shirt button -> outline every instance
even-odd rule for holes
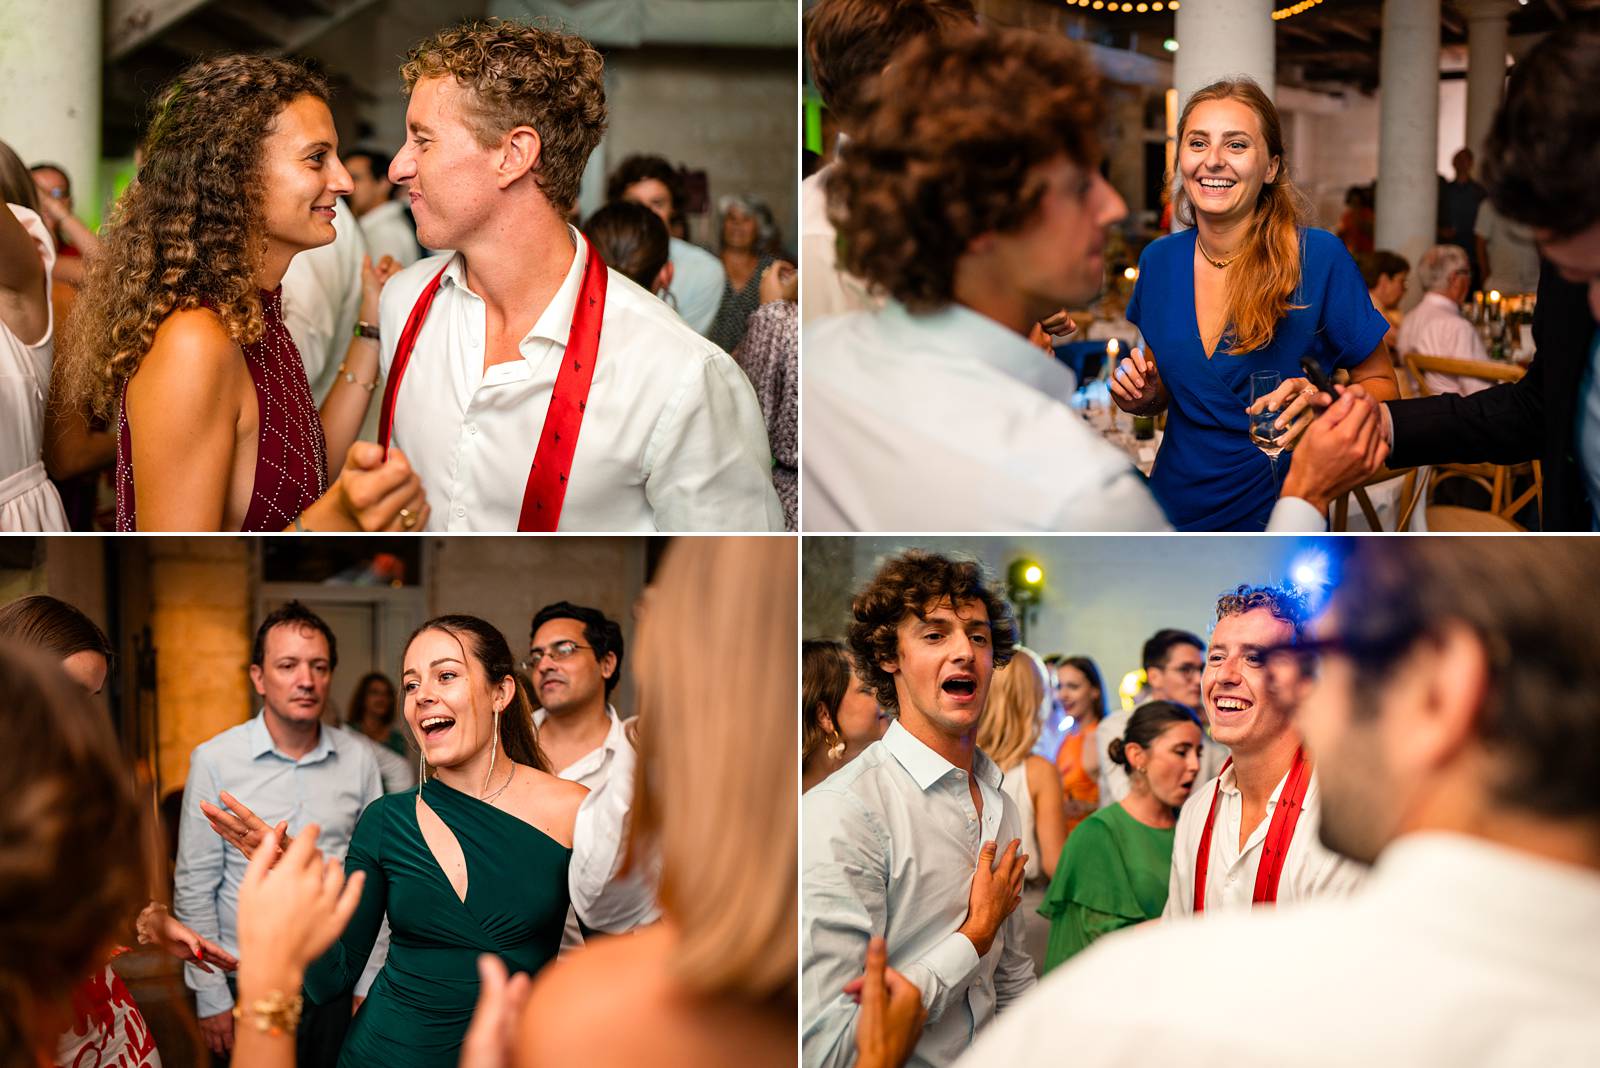
[[[455,513],[458,518],[464,518],[466,514],[465,506],[457,506]]]
[[[478,432],[478,428],[475,423],[471,423],[467,425],[468,434],[476,435]]]

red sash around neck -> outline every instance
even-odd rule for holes
[[[1285,859],[1303,804],[1311,773],[1310,763],[1304,760],[1303,747],[1297,750],[1283,789],[1276,804],[1263,847],[1252,899],[1254,904],[1275,903]],[[1219,805],[1221,788],[1220,771],[1200,840],[1195,870],[1194,897],[1194,913],[1204,911],[1205,884],[1209,863],[1210,846]],[[1222,767],[1224,773],[1232,762],[1231,756]]]
[[[588,398],[598,353],[607,282],[607,267],[592,243],[590,244],[567,342],[524,491],[517,530],[549,533],[557,529],[571,472],[571,465]],[[380,415],[379,438],[387,456],[400,384],[420,330],[438,290],[448,264],[426,285],[409,315],[399,339],[387,381]]]

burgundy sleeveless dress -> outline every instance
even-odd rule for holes
[[[258,402],[259,435],[251,499],[241,530],[247,532],[281,531],[327,490],[326,444],[323,429],[299,353],[282,319],[281,289],[260,293],[265,328],[259,341],[242,347]],[[124,405],[119,419],[117,465],[117,531],[137,531],[131,435]]]

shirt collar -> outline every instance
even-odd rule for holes
[[[881,740],[891,754],[913,778],[924,792],[948,774],[959,769],[918,739],[895,719]],[[982,782],[998,790],[1001,777],[998,767],[980,750],[974,749],[973,775]]]
[[[313,749],[298,759],[292,758],[278,749],[265,725],[263,709],[247,722],[247,731],[250,755],[252,759],[271,754],[294,763],[314,763],[336,754],[337,749],[333,742],[334,731],[325,724],[321,726],[317,743]]]
[[[882,312],[896,335],[912,337],[911,344],[922,350],[937,352],[950,358],[980,363],[1022,384],[1056,398],[1072,393],[1063,381],[1072,373],[1053,358],[1007,327],[963,305],[953,302],[933,312],[915,313],[896,301],[889,301]]]
[[[564,347],[568,339],[588,256],[588,242],[577,229],[569,225],[568,229],[575,246],[575,253],[564,280],[535,324],[519,343],[519,348],[523,348],[535,338],[546,339]],[[464,256],[458,251],[451,258],[444,270],[441,280],[441,288],[447,283],[460,288],[463,292],[471,293],[464,280]]]
[[[597,751],[606,752],[614,752],[623,747],[628,746],[624,724],[614,707],[607,703],[606,711],[610,724],[607,734]],[[533,712],[533,719],[536,727],[542,727],[549,716],[549,711],[541,707]]]
[[[1459,306],[1445,294],[1430,291],[1424,294],[1422,303],[1430,304],[1442,311],[1448,311],[1460,316]]]

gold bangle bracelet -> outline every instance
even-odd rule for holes
[[[279,991],[274,991],[266,996],[251,1002],[248,1013],[243,1005],[236,1004],[231,1012],[236,1022],[245,1022],[247,1014],[257,1031],[273,1035],[288,1034],[292,1036],[296,1032],[303,1008],[303,996],[298,993],[288,996]]]

